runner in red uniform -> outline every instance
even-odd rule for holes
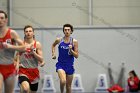
[[[13,93],[15,80],[16,73],[15,75],[15,73],[16,69],[15,71],[14,59],[14,55],[16,50],[20,50],[24,51],[25,47],[24,45],[23,47],[23,43],[22,40],[21,40],[16,32],[8,27],[7,26],[7,22],[8,20],[7,15],[4,11],[0,10],[0,93],[2,93],[3,84],[4,86],[5,92],[3,93]],[[18,43],[18,47],[17,45]]]
[[[20,58],[19,67],[19,81],[21,89],[21,93],[36,93],[38,89],[39,75],[38,65],[43,66],[44,66],[45,63],[44,63],[43,59],[42,50],[40,42],[36,41],[34,35],[34,30],[32,26],[28,25],[24,27],[24,33],[25,35],[24,40],[24,44],[26,47],[26,51],[24,52],[20,52],[19,54]]]

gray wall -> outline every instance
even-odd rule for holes
[[[140,22],[139,15],[140,17],[140,12],[138,12],[140,8],[140,1],[138,0],[93,0],[93,15],[94,13],[93,19],[94,25],[106,25],[106,23],[104,22],[106,22],[112,25],[136,25],[140,24]]]
[[[115,26],[118,25],[140,25],[140,20],[139,18],[140,14],[139,9],[140,11],[140,0],[59,0],[61,1],[55,0],[11,0],[11,9],[7,11],[11,11],[11,17],[12,23],[11,21],[11,26],[16,27],[22,27],[27,24],[32,24],[35,28],[35,26],[38,27],[37,23],[41,24],[45,27],[52,26],[60,26],[64,24],[65,23],[70,23],[74,25],[85,25],[104,26],[108,26],[108,24]],[[1,10],[2,9],[7,9],[7,0],[1,0],[0,3]]]
[[[7,11],[7,1],[5,0],[0,0],[0,9],[5,10],[3,11]]]
[[[60,0],[11,0],[11,4],[12,6],[11,10],[7,10],[7,0],[0,0],[0,9],[11,11],[11,27],[19,27],[23,28],[25,25],[30,24],[34,27],[42,28],[46,28],[45,30],[37,30],[36,33],[37,34],[36,38],[41,42],[43,46],[44,56],[46,63],[47,63],[44,68],[40,68],[42,77],[45,74],[52,74],[54,78],[55,88],[59,91],[59,83],[57,75],[55,71],[55,63],[57,62],[51,59],[51,45],[57,36],[63,36],[62,29],[58,28],[47,28],[49,27],[54,27],[61,26],[65,23],[70,23],[75,26],[89,25],[90,21],[92,25],[97,27],[100,26],[106,26],[112,28],[90,28],[86,27],[76,28],[74,33],[75,34],[71,35],[79,41],[79,50],[80,54],[79,58],[75,62],[76,73],[81,73],[83,85],[86,92],[93,92],[97,81],[97,77],[99,73],[107,73],[106,67],[109,61],[112,63],[112,67],[114,71],[114,75],[117,78],[120,68],[121,63],[123,62],[125,63],[126,71],[125,75],[127,78],[127,74],[131,69],[135,69],[138,74],[139,74],[140,48],[139,49],[140,44],[139,41],[140,35],[139,28],[130,28],[112,29],[113,26],[140,25],[140,17],[139,19],[140,14],[139,9],[140,11],[140,0]],[[23,39],[23,31],[19,30],[16,32],[18,32]],[[42,85],[40,82],[40,89]],[[91,8],[89,8],[90,6],[91,4]]]
[[[81,74],[82,80],[83,85],[85,92],[93,92],[96,86],[98,74],[102,73],[106,73],[107,75],[107,70],[106,68],[109,62],[111,62],[113,71],[113,75],[116,80],[117,80],[120,69],[121,63],[125,62],[125,69],[126,67],[125,74],[125,80],[128,76],[128,72],[133,69],[136,70],[137,75],[140,75],[140,68],[139,70],[140,62],[140,56],[139,58],[140,52],[140,28],[122,28],[118,29],[108,28],[91,28],[77,27],[72,35],[72,36],[78,40],[79,44],[79,58],[75,60],[75,65],[76,73]],[[53,78],[57,92],[59,91],[59,82],[57,74],[55,71],[55,64],[58,60],[52,60],[51,57],[51,45],[58,36],[63,36],[63,33],[61,27],[59,28],[47,28],[40,30],[35,30],[36,38],[38,40],[42,43],[43,49],[44,57],[46,64],[44,68],[40,68],[41,74],[41,76],[46,75],[44,74],[49,74],[53,75]],[[23,38],[23,31],[21,30],[16,31],[19,33],[22,38]],[[39,92],[40,90],[42,85],[40,82],[40,86]],[[41,78],[41,82],[42,82],[43,78],[42,76]],[[108,74],[107,77],[108,79]]]

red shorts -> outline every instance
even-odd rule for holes
[[[28,78],[30,82],[32,82],[37,79],[39,79],[39,72],[38,68],[19,68],[19,76],[27,76],[27,78]]]
[[[5,81],[10,75],[16,74],[16,72],[14,64],[12,64],[4,65],[0,64],[0,72],[2,75]]]

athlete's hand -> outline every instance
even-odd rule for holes
[[[16,68],[17,71],[19,67],[19,66],[18,62],[15,60],[13,60],[15,68]]]
[[[7,48],[12,48],[12,45],[8,44],[5,42],[2,43],[3,47],[9,49]]]
[[[72,45],[69,45],[69,49],[72,49]]]
[[[45,62],[39,62],[39,66],[42,67],[45,65]]]
[[[25,67],[20,63],[19,63],[19,67]]]
[[[36,47],[35,49],[33,44],[32,43],[30,47],[31,51],[31,52],[35,53],[36,51]]]
[[[72,45],[69,45],[69,54],[72,54],[73,49],[72,51]]]
[[[52,59],[56,59],[56,55],[54,53],[52,56]]]
[[[32,53],[36,53],[36,48],[32,48]]]

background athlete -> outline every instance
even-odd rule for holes
[[[24,33],[25,35],[24,40],[24,44],[26,47],[26,51],[24,52],[20,52],[19,55],[20,60],[19,65],[19,80],[21,91],[21,93],[36,93],[38,89],[39,77],[39,72],[38,65],[42,66],[41,67],[45,65],[44,61],[43,60],[43,55],[42,51],[41,44],[40,42],[35,40],[34,32],[34,28],[30,25],[26,25],[24,28]]]
[[[15,50],[22,51],[26,50],[25,49],[25,45],[24,47],[22,40],[18,37],[20,36],[16,33],[17,32],[11,29],[7,26],[8,18],[6,12],[5,12],[2,10],[0,10],[0,93],[2,93],[3,85],[5,90],[5,92],[3,93],[13,93],[14,89],[15,78],[16,74],[16,69],[14,61],[14,58]]]
[[[77,58],[78,58],[78,41],[75,39],[71,37],[71,35],[73,32],[73,26],[70,24],[65,24],[64,26],[63,24],[63,29],[64,37],[57,38],[53,44],[52,45],[52,58],[55,59],[56,59],[55,48],[56,45],[58,45],[59,56],[58,57],[58,62],[56,64],[56,70],[58,74],[60,81],[60,87],[61,93],[64,93],[64,88],[66,84],[66,93],[71,93],[71,86],[73,78],[73,75],[75,70],[73,64],[74,66],[74,57]]]

